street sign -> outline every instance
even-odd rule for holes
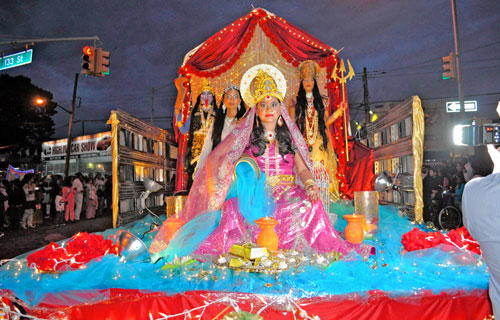
[[[32,62],[32,53],[33,51],[34,50],[30,49],[25,51],[12,54],[7,56],[1,57],[0,58],[0,70],[2,70],[20,66],[23,65],[28,64]]]
[[[446,111],[450,113],[455,112],[460,112],[460,102],[458,101],[453,101],[449,102],[446,102]],[[477,101],[464,101],[464,104],[465,112],[473,112],[477,111]]]

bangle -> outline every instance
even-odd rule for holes
[[[304,186],[304,187],[306,190],[317,185],[314,179],[309,179],[305,181]]]

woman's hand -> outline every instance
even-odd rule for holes
[[[313,186],[309,186],[306,191],[307,191],[307,195],[309,199],[313,202],[316,202],[319,198],[320,200],[320,191],[318,186],[316,185],[311,185]]]

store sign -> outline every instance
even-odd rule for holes
[[[71,158],[81,158],[101,156],[107,156],[111,155],[111,131],[77,137],[71,142]],[[49,141],[42,143],[42,160],[47,160],[64,159],[66,155],[67,145],[67,139],[61,139],[59,140]]]
[[[460,102],[458,101],[454,101],[450,102],[446,102],[446,111],[451,113],[452,112],[460,112]],[[477,111],[477,101],[464,101],[464,104],[465,112],[473,112]]]

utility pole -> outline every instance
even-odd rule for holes
[[[153,125],[154,111],[154,100],[155,92],[168,86],[169,85],[165,85],[154,88],[153,86],[152,91],[152,96],[151,107],[150,124]]]
[[[155,88],[152,88],[152,96],[151,113],[150,124],[153,125],[154,109],[154,100]]]
[[[367,74],[367,70],[365,66],[363,69],[363,79],[364,97],[365,117],[365,122],[367,126],[370,122],[370,117],[369,96]]]
[[[459,116],[461,122],[464,118],[465,113],[464,102],[464,97],[462,89],[462,85],[461,68],[460,59],[459,40],[458,25],[456,9],[455,0],[451,0],[452,12],[453,19],[454,35],[455,44],[456,66],[456,75],[458,88],[458,92],[460,104],[460,109]]]
[[[80,73],[76,73],[75,76],[74,88],[72,102],[69,124],[67,142],[67,146],[65,164],[65,171],[64,173],[66,178],[69,174],[69,168],[71,152],[71,151],[72,130],[74,114],[77,89],[79,74]]]

